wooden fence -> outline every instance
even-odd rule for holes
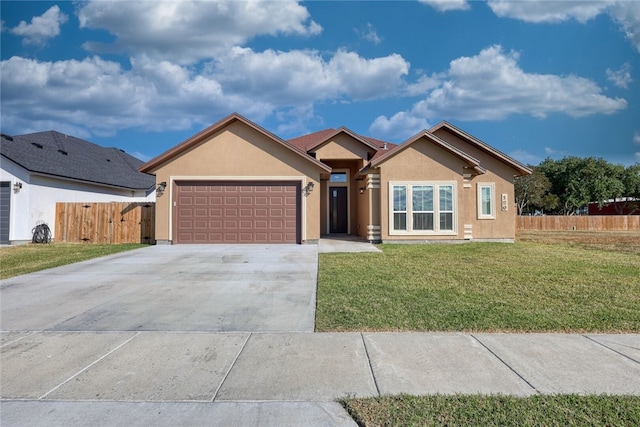
[[[612,215],[600,215],[596,216],[516,216],[516,231],[535,230],[559,230],[600,231],[640,231],[640,215],[630,215],[626,216]]]
[[[56,203],[55,242],[77,242],[110,244],[133,243],[155,243],[155,203],[132,203],[110,202],[106,203]]]

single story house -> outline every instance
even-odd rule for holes
[[[56,202],[155,202],[155,180],[153,176],[137,171],[142,161],[116,148],[106,148],[81,139],[54,131],[47,131],[22,135],[10,136],[2,134],[0,146],[0,244],[31,242],[33,228],[40,222],[46,223],[54,235]]]
[[[527,167],[449,123],[443,122],[428,130],[424,130],[398,145],[360,135],[346,128],[328,129],[286,141],[240,115],[233,113],[141,166],[139,171],[156,175],[156,184],[165,191],[156,199],[156,239],[158,243],[303,243],[316,241],[323,235],[356,235],[373,242],[412,241],[416,242],[482,240],[513,241],[515,237],[514,177],[531,173]]]

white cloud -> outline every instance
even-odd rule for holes
[[[134,61],[132,70],[123,70],[120,64],[95,57],[79,61],[73,60],[46,62],[17,57],[0,62],[2,99],[3,125],[12,128],[52,128],[48,123],[55,122],[86,130],[73,132],[80,136],[90,132],[97,135],[113,134],[117,129],[136,128],[158,131],[188,129],[194,124],[210,124],[213,117],[223,116],[234,110],[243,112],[259,120],[272,112],[272,105],[237,94],[226,94],[215,80],[194,74],[185,68],[168,63],[155,63],[148,59]]]
[[[628,86],[633,80],[631,76],[631,68],[629,63],[625,63],[619,70],[612,70],[607,67],[606,73],[607,79],[612,82],[615,86],[626,89],[628,88]]]
[[[627,102],[620,98],[609,98],[603,95],[601,89],[591,80],[576,76],[564,76],[528,73],[521,69],[518,64],[519,55],[514,52],[504,53],[501,46],[492,46],[471,57],[462,57],[451,61],[446,80],[425,99],[414,106],[414,112],[426,117],[438,116],[466,120],[500,120],[514,114],[522,114],[543,118],[552,113],[564,113],[576,118],[594,114],[611,114],[627,107]]]
[[[280,104],[296,104],[345,97],[355,100],[363,100],[381,98],[395,93],[402,83],[402,77],[408,73],[409,65],[400,55],[394,54],[382,58],[366,59],[353,52],[340,50],[326,61],[317,51],[299,51],[281,52],[270,50],[255,53],[252,49],[236,47],[227,55],[214,63],[209,71],[224,87],[233,92],[240,91],[258,99],[263,99]]]
[[[454,10],[468,10],[470,7],[467,0],[419,0],[419,2],[426,4],[441,12],[444,12]]]
[[[640,152],[636,152],[635,154],[634,152],[634,155],[636,162],[640,162]]]
[[[579,23],[584,23],[602,13],[613,2],[609,1],[587,0],[565,1],[532,0],[526,1],[498,0],[489,0],[488,5],[497,16],[502,17],[512,18],[535,23],[548,22],[552,23],[557,22],[562,22],[571,19],[576,19]]]
[[[420,76],[415,83],[407,84],[404,90],[407,96],[411,96],[422,95],[427,93],[431,90],[439,86],[441,82],[441,80],[444,76],[433,73],[431,76],[424,75]]]
[[[146,154],[142,153],[138,151],[134,151],[136,152],[128,153],[130,155],[144,162],[150,161],[152,157]]]
[[[610,9],[609,13],[613,20],[619,24],[627,37],[635,47],[638,52],[640,52],[640,2],[636,1],[618,1]]]
[[[360,30],[356,29],[355,31],[361,39],[368,41],[376,45],[380,44],[382,40],[377,33],[376,29],[371,23],[367,23],[366,27]]]
[[[403,140],[414,135],[420,131],[429,127],[430,126],[426,119],[418,117],[406,112],[398,112],[390,118],[383,116],[378,116],[374,121],[369,128],[370,132],[380,138],[385,138]]]
[[[10,29],[10,32],[16,35],[24,37],[23,44],[39,45],[43,44],[49,39],[60,35],[60,26],[68,21],[68,16],[61,12],[59,7],[56,5],[48,9],[43,15],[39,16],[33,17],[30,24],[26,23],[25,21],[21,21],[18,26]]]
[[[510,151],[509,156],[519,161],[524,164],[537,165],[543,160],[538,156],[528,152],[522,149],[518,149],[511,152]]]
[[[606,13],[619,25],[638,52],[640,52],[640,2],[628,0],[586,0],[564,1],[533,0],[525,1],[497,0],[489,0],[488,5],[497,16],[522,20],[526,22],[539,23],[556,23],[574,19],[581,23],[585,23],[601,14]]]
[[[636,131],[634,133],[633,139],[633,143],[636,145],[640,145],[640,132]]]
[[[208,126],[214,118],[236,111],[260,121],[276,111],[312,111],[314,102],[330,100],[365,100],[379,98],[396,93],[409,69],[409,64],[399,55],[368,59],[351,52],[339,51],[325,60],[317,51],[278,52],[270,50],[258,53],[246,48],[235,47],[216,60],[197,67],[190,67],[142,55],[131,58],[131,69],[125,69],[119,63],[92,57],[81,61],[73,60],[48,62],[16,57],[0,62],[3,123],[8,128],[34,127],[37,121],[57,121],[88,129],[95,134],[103,134],[126,128],[138,128],[155,131],[189,129],[195,124]]]
[[[448,72],[434,75],[429,83],[438,85],[428,93],[424,99],[414,104],[410,110],[398,113],[389,119],[383,116],[376,118],[370,129],[389,134],[399,134],[401,127],[407,125],[413,132],[413,124],[421,120],[431,120],[443,118],[465,120],[499,120],[518,114],[544,118],[550,114],[566,114],[573,117],[580,117],[596,114],[612,114],[627,107],[627,102],[621,98],[609,98],[602,94],[602,89],[589,79],[576,76],[561,76],[546,74],[526,73],[518,64],[519,55],[515,52],[504,53],[501,46],[493,46],[483,50],[476,56],[459,58],[451,61]]]
[[[115,44],[110,45],[94,42],[84,43],[85,49],[96,52],[109,51],[124,51],[136,55],[142,52],[154,59],[170,60],[182,64],[195,63],[202,59],[209,59],[233,46],[240,45],[259,35],[285,35],[314,36],[322,31],[322,27],[310,19],[310,15],[306,8],[292,0],[271,1],[267,0],[237,1],[150,1],[134,2],[92,1],[81,5],[77,12],[81,27],[105,29],[117,37]]]

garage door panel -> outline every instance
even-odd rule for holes
[[[175,229],[176,243],[293,243],[300,242],[300,184],[296,182],[176,182],[176,190]]]

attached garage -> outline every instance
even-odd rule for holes
[[[301,182],[255,181],[175,181],[174,243],[182,244],[195,243],[301,243]]]
[[[281,243],[302,244],[319,240],[320,234],[320,176],[330,173],[332,169],[300,149],[239,115],[234,113],[191,137],[146,163],[139,170],[155,175],[158,189],[156,193],[156,240],[158,244],[221,243]]]

